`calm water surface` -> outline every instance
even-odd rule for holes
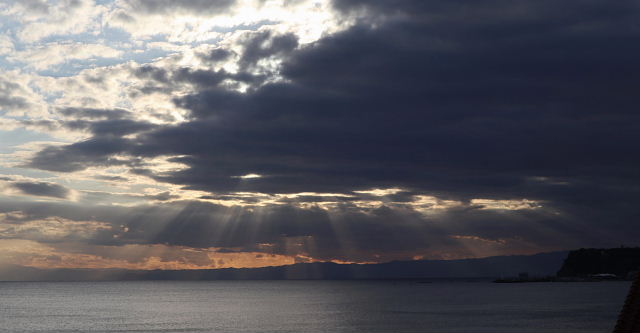
[[[498,332],[556,332],[560,333],[611,332],[629,287],[627,282],[494,284],[487,282],[463,283],[440,282],[425,284],[407,281],[222,281],[193,282],[62,282],[0,283],[0,332],[364,332],[436,332],[440,333],[459,332],[471,333]]]

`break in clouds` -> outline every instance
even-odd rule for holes
[[[634,84],[639,77],[640,1],[450,1],[346,1],[38,1],[4,2],[0,7],[3,35],[0,39],[0,212],[0,264],[45,267],[164,269],[268,266],[312,261],[367,262],[414,259],[445,259],[533,253],[579,247],[637,245],[640,152],[639,101]]]

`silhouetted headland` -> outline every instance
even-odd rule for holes
[[[560,269],[555,276],[548,276],[532,275],[522,272],[517,277],[503,278],[494,281],[501,283],[538,282],[589,282],[613,280],[633,280],[640,270],[640,248],[619,247],[621,248],[599,249],[592,248],[575,250],[569,252]]]
[[[581,249],[570,252],[562,267],[557,273],[558,277],[580,277],[585,278],[597,276],[614,276],[620,279],[632,279],[634,274],[637,273],[640,266],[640,247],[631,248],[627,247],[619,247],[621,248],[601,249]]]

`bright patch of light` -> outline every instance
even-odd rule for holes
[[[397,193],[406,191],[400,188],[390,188],[388,189],[375,189],[363,191],[353,191],[354,193],[363,194],[367,194],[375,196],[385,196],[397,194]]]
[[[181,155],[177,155],[175,156],[162,156],[151,159],[147,159],[145,162],[147,168],[155,173],[160,175],[173,173],[187,169],[189,166],[183,163],[177,162],[174,160],[185,156]]]
[[[525,199],[515,200],[504,200],[482,199],[472,199],[470,203],[474,206],[480,206],[480,209],[491,210],[518,210],[533,209],[537,209],[543,207],[539,201]]]
[[[282,198],[295,198],[308,196],[321,197],[341,197],[346,198],[352,197],[354,196],[345,194],[337,193],[328,193],[308,192],[299,192],[301,193],[282,194],[278,194],[275,196]]]
[[[414,199],[410,204],[415,210],[425,214],[428,213],[433,213],[434,211],[451,209],[453,208],[462,206],[464,204],[462,202],[453,200],[443,200],[433,196],[423,195],[417,195],[413,197]]]
[[[249,179],[251,179],[262,178],[263,176],[259,174],[251,173],[252,174],[248,174],[240,176],[232,176],[232,178]]]

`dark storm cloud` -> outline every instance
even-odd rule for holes
[[[110,136],[108,137],[101,137],[75,143],[68,146],[58,147],[54,146],[46,148],[36,154],[36,156],[25,166],[44,170],[64,172],[70,172],[82,170],[92,166],[105,165],[120,165],[127,164],[127,162],[110,156],[125,151],[131,143],[129,140],[117,137]]]
[[[416,19],[389,22],[376,30],[361,25],[290,54],[281,72],[292,83],[270,84],[245,95],[215,86],[228,77],[225,73],[183,70],[169,76],[160,69],[144,72],[158,82],[190,82],[202,90],[175,101],[178,106],[191,110],[196,119],[188,124],[161,129],[140,137],[134,153],[142,156],[165,154],[190,155],[181,161],[193,167],[166,180],[208,190],[255,189],[266,191],[343,191],[355,188],[398,185],[439,192],[467,191],[489,195],[498,191],[508,195],[522,191],[527,176],[614,177],[632,173],[637,161],[637,96],[630,88],[640,69],[634,60],[639,53],[635,30],[629,29],[636,20],[628,2],[613,5],[594,2],[564,4],[561,14],[549,3],[518,2],[514,4],[465,2],[406,2],[393,7]],[[253,50],[266,34],[248,40],[243,57],[249,63],[275,52],[270,48]],[[273,176],[247,181],[229,177],[252,172]],[[283,36],[283,42],[270,42],[265,45],[285,45],[276,50],[293,50],[296,44]],[[455,11],[462,8],[482,14],[471,19]],[[377,5],[370,10],[390,13],[390,8]],[[339,7],[354,7],[357,3],[339,3]],[[216,121],[203,120],[215,115]]]
[[[142,0],[127,0],[122,3],[135,12],[143,14],[169,14],[173,12],[183,12],[215,14],[223,13],[235,4],[236,0],[218,0],[214,1],[208,0],[156,0],[152,1]]]
[[[68,121],[61,123],[64,127],[75,130],[87,130],[97,137],[111,136],[121,136],[144,131],[150,130],[157,127],[149,123],[125,119],[113,119],[115,120],[92,121],[80,120]]]
[[[177,106],[191,111],[191,121],[147,131],[130,140],[96,134],[95,138],[68,146],[48,148],[36,155],[31,166],[48,170],[75,171],[90,166],[121,162],[111,157],[120,153],[140,158],[179,155],[174,161],[186,164],[190,168],[159,176],[139,165],[135,172],[189,188],[221,193],[259,191],[270,193],[307,192],[349,193],[358,189],[397,187],[454,200],[527,198],[544,201],[544,209],[503,213],[468,207],[439,218],[442,224],[424,224],[426,218],[391,207],[366,214],[346,209],[337,215],[353,239],[352,248],[380,251],[403,250],[438,235],[444,226],[460,234],[492,239],[520,237],[541,245],[574,246],[561,240],[574,239],[576,244],[594,244],[637,236],[640,152],[640,117],[637,110],[640,98],[634,89],[640,76],[640,38],[638,2],[634,1],[440,1],[335,1],[336,8],[344,14],[367,12],[366,18],[348,30],[301,47],[290,36],[264,43],[258,38],[247,41],[241,58],[247,70],[264,57],[283,57],[282,82],[256,85],[246,93],[230,91],[220,85],[230,74],[216,71],[167,72],[163,69],[142,70],[149,81],[162,86],[189,81],[197,90],[174,101]],[[259,228],[259,223],[222,224],[223,216],[211,223],[209,207],[195,204],[155,235],[153,241],[199,245],[210,244],[214,235],[225,235],[217,246],[242,246],[254,242],[268,242],[270,235],[283,234],[299,236],[311,234],[326,240],[325,252],[338,240],[326,212],[282,207],[268,211],[274,220],[247,242],[248,229]],[[266,177],[245,180],[236,176],[258,173]],[[435,237],[433,243],[444,242],[448,237]]]
[[[21,120],[21,124],[28,127],[40,128],[52,131],[58,130],[62,128],[77,131],[86,131],[93,135],[93,139],[112,137],[120,137],[125,135],[147,131],[157,128],[157,126],[150,123],[131,119],[133,116],[132,112],[122,109],[106,109],[84,108],[57,108],[57,113],[67,118],[63,120]],[[48,170],[45,165],[42,169]],[[54,150],[49,148],[49,153]]]
[[[179,196],[171,194],[170,192],[163,192],[155,195],[139,194],[126,194],[120,193],[116,194],[107,192],[95,191],[85,191],[83,194],[83,200],[88,203],[97,202],[95,201],[102,202],[106,201],[111,202],[119,200],[128,200],[130,203],[132,200],[141,201],[165,201],[179,199]],[[95,179],[114,181],[126,181],[127,178],[102,176]]]
[[[14,182],[9,185],[25,194],[29,195],[49,197],[64,199],[69,197],[70,193],[70,190],[63,186],[57,184],[44,182]]]

